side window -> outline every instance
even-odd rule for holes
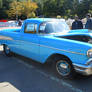
[[[32,24],[30,23],[26,25],[25,29],[25,33],[32,33],[32,34],[36,33],[37,29],[37,24]]]
[[[45,29],[46,23],[42,23],[39,28],[39,33],[45,33]]]

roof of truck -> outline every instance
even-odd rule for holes
[[[61,19],[53,18],[33,18],[25,20],[28,21],[33,21],[38,22],[51,21],[65,21],[65,19]]]

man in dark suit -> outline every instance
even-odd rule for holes
[[[85,24],[85,29],[89,29],[92,30],[92,21],[91,14],[88,13],[86,17],[87,19],[86,26]]]
[[[81,29],[83,29],[83,23],[79,20],[78,16],[75,16],[75,20],[72,24],[72,30]]]

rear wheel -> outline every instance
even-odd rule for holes
[[[12,54],[12,52],[11,52],[9,47],[7,45],[3,45],[4,52],[6,56],[11,56]]]

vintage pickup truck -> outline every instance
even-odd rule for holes
[[[52,65],[52,69],[56,72],[55,73],[61,77],[68,78],[70,78],[74,76],[76,72],[80,73],[84,75],[91,75],[92,73],[92,33],[88,31],[90,30],[85,29],[77,30],[70,30],[64,19],[60,19],[44,18],[32,18],[34,19],[29,19],[25,20],[23,24],[21,29],[4,29],[0,31],[0,44],[2,44],[4,48],[4,51],[7,56],[11,56],[11,52],[19,54],[32,59],[41,63],[46,63],[47,61],[50,65],[50,69]]]

